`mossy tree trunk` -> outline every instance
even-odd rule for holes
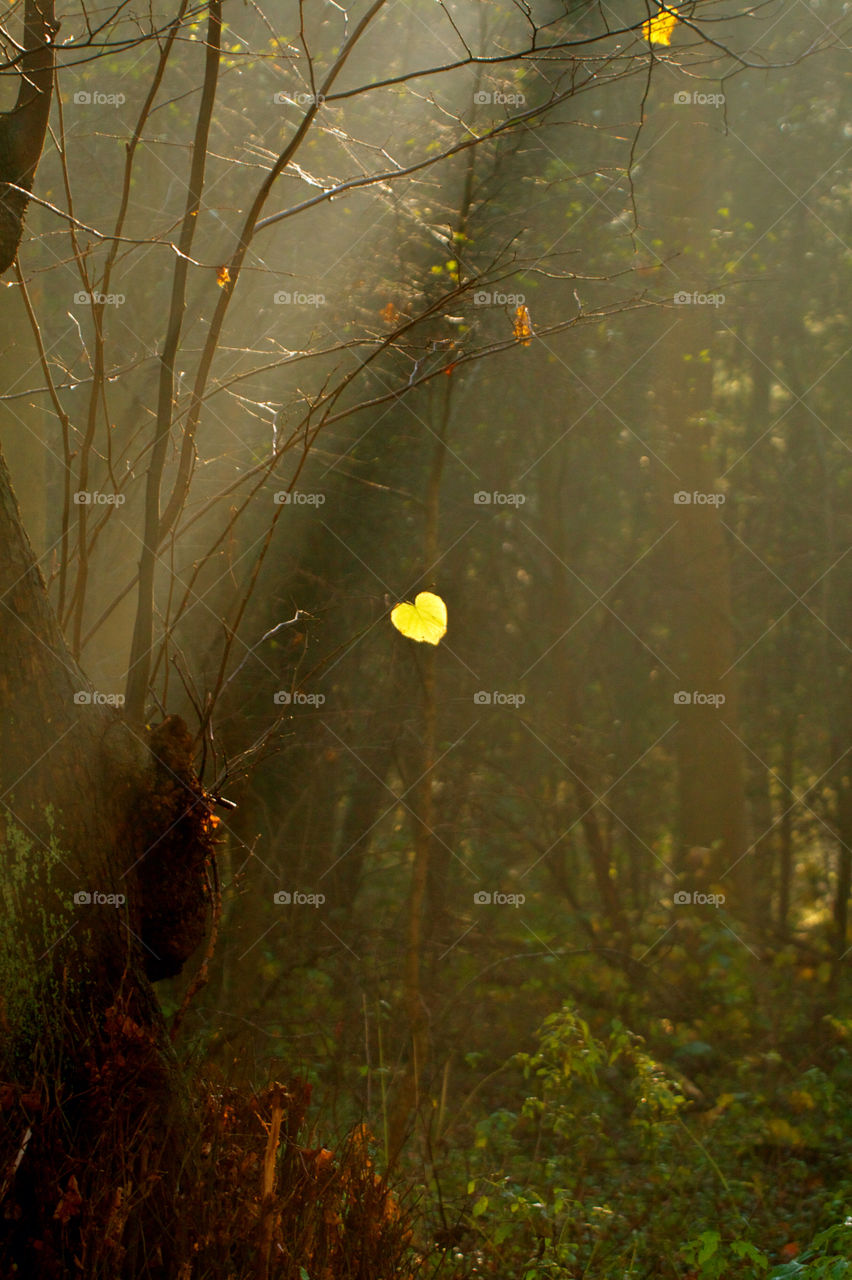
[[[65,645],[20,517],[5,462],[0,454],[0,854],[0,1197],[0,1274],[71,1275],[73,1258],[82,1259],[86,1276],[170,1276],[170,1243],[177,1225],[170,1217],[189,1134],[178,1069],[151,981],[175,974],[203,936],[209,895],[207,878],[214,821],[192,767],[192,738],[176,716],[153,730],[128,725],[119,710],[93,691]]]

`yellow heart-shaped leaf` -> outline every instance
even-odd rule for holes
[[[390,614],[392,625],[405,636],[413,640],[437,645],[447,632],[447,610],[444,601],[432,592],[421,592],[416,597],[414,603],[405,602],[395,605]]]

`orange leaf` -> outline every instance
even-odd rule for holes
[[[390,326],[396,326],[401,318],[400,313],[392,302],[388,302],[384,308],[379,313],[382,319]]]
[[[224,265],[217,268],[217,282],[220,288],[224,288],[229,284],[231,280],[228,267]]]
[[[516,341],[520,342],[525,346],[529,346],[532,333],[531,321],[530,314],[526,306],[520,305],[516,309],[513,321],[513,335]]]
[[[73,1217],[79,1214],[83,1202],[75,1176],[71,1174],[67,1186],[53,1216],[64,1225]]]

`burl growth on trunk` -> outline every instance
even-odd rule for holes
[[[204,937],[211,903],[215,829],[218,822],[211,809],[211,802],[193,768],[193,738],[181,717],[170,714],[163,723],[149,730],[150,770],[132,808],[128,832],[131,863],[128,869],[135,879],[136,890],[131,899],[137,935],[143,939],[145,970],[151,982],[176,975]]]

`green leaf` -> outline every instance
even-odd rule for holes
[[[732,1242],[731,1249],[734,1254],[740,1258],[746,1257],[760,1269],[765,1271],[768,1266],[768,1260],[766,1256],[749,1241],[741,1240]]]
[[[721,1239],[720,1233],[715,1231],[707,1231],[698,1236],[702,1242],[702,1246],[699,1252],[697,1260],[699,1266],[703,1265],[716,1253]]]

